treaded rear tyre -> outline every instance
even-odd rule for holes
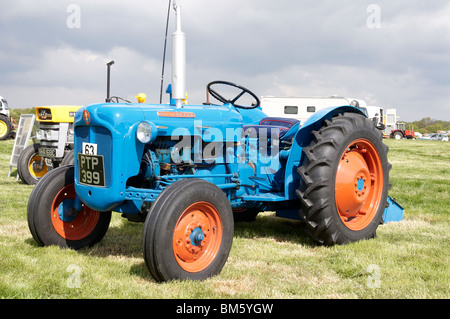
[[[300,176],[300,184],[296,192],[300,200],[301,206],[301,217],[305,220],[308,232],[315,242],[327,245],[342,244],[375,237],[377,227],[381,223],[384,210],[387,205],[387,197],[389,186],[389,171],[391,167],[387,159],[388,148],[382,141],[382,133],[374,127],[373,123],[364,116],[354,113],[344,113],[325,121],[320,129],[312,132],[312,139],[309,145],[303,149],[302,162],[298,169]]]

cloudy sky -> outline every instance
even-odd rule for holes
[[[190,104],[199,104],[205,101],[205,85],[212,80],[229,80],[249,88],[259,96],[325,96],[336,95],[363,99],[370,105],[377,105],[387,108],[396,108],[402,120],[411,121],[427,117],[450,121],[450,1],[434,0],[315,0],[177,0],[182,7],[182,28],[187,36],[187,87]],[[148,95],[147,102],[159,103],[164,34],[169,0],[0,0],[0,37],[2,45],[0,52],[0,95],[7,99],[11,107],[32,107],[37,105],[66,104],[81,105],[104,101],[106,94],[106,63],[113,59],[111,93],[135,101],[134,96],[142,91]],[[170,81],[170,44],[169,40],[165,71],[164,88]],[[169,34],[174,31],[174,14],[172,10],[170,17]]]

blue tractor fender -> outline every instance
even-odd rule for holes
[[[358,113],[367,116],[359,109],[352,106],[341,106],[337,107],[331,107],[322,109],[310,117],[301,127],[292,140],[292,146],[288,155],[285,170],[285,196],[287,200],[294,200],[298,198],[295,192],[299,185],[299,179],[300,177],[297,170],[302,161],[302,149],[310,144],[311,140],[311,132],[320,129],[324,120],[330,120],[339,113],[349,112]]]

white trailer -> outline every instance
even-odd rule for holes
[[[302,124],[311,116],[316,112],[324,108],[341,106],[346,105],[351,105],[360,107],[363,111],[367,112],[365,109],[367,106],[364,100],[334,96],[326,97],[282,97],[264,96],[260,98],[262,110],[269,116],[278,117],[285,117],[298,119]]]
[[[384,124],[385,124],[384,134],[385,136],[389,136],[390,135],[392,131],[396,129],[396,125],[398,120],[398,115],[397,117],[396,109],[386,109],[385,112]]]
[[[367,116],[375,122],[377,127],[381,130],[385,130],[384,115],[384,109],[378,106],[367,106],[365,107],[361,107],[365,112]]]

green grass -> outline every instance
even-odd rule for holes
[[[13,141],[0,141],[0,285],[0,298],[56,298],[123,298],[130,299],[153,298],[281,298],[285,299],[324,298],[360,299],[381,298],[449,298],[449,277],[450,157],[450,142],[385,140],[390,148],[389,158],[392,165],[390,194],[406,209],[403,222],[383,224],[378,229],[377,238],[341,246],[325,247],[314,244],[302,229],[302,223],[274,217],[272,213],[261,213],[254,223],[236,223],[233,245],[228,261],[219,275],[201,282],[177,281],[166,283],[155,283],[144,263],[142,251],[142,236],[143,224],[128,222],[115,212],[109,230],[102,242],[92,248],[76,251],[54,247],[39,247],[32,238],[27,226],[26,209],[29,195],[33,187],[16,181],[16,169],[8,179],[8,167]]]

